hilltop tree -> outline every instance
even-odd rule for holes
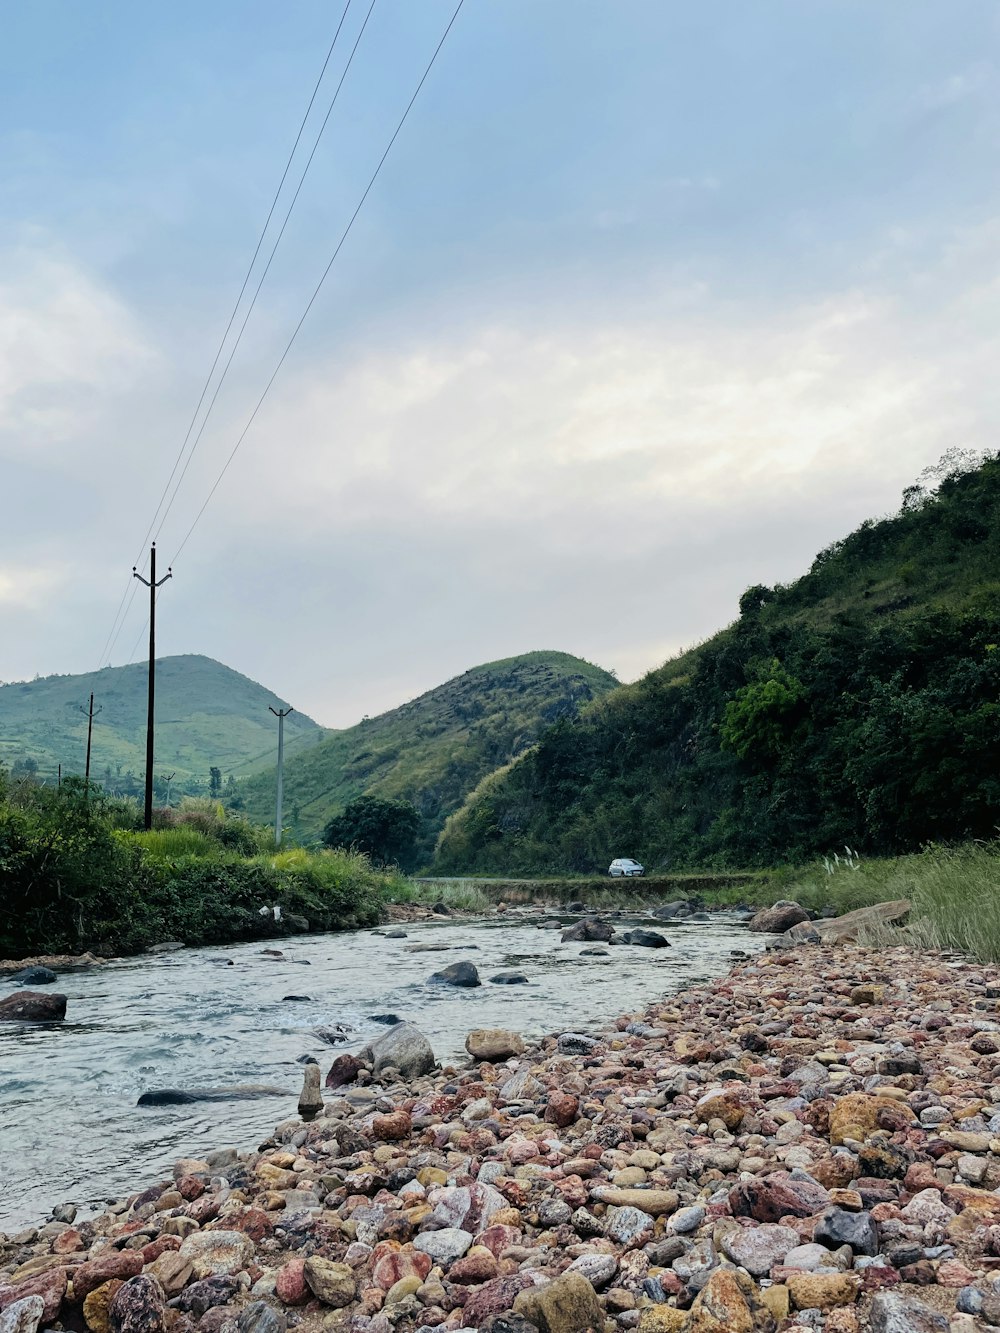
[[[222,778],[221,769],[215,765],[210,768],[210,781],[209,788],[210,796],[214,799],[220,799],[222,791]]]
[[[397,865],[404,869],[411,868],[422,823],[420,814],[412,803],[373,796],[362,796],[351,802],[342,814],[331,820],[326,827],[323,840],[327,846],[352,849],[367,854],[376,866]]]

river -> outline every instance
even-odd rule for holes
[[[43,1220],[56,1204],[70,1201],[86,1209],[164,1178],[174,1160],[224,1146],[255,1147],[279,1121],[293,1114],[302,1079],[301,1056],[313,1055],[326,1071],[333,1058],[385,1031],[372,1015],[396,1014],[423,1029],[442,1063],[464,1055],[464,1036],[475,1027],[511,1027],[529,1038],[566,1030],[588,1031],[657,997],[726,972],[732,950],[763,947],[735,913],[715,913],[709,922],[656,922],[641,914],[615,922],[620,931],[641,923],[661,930],[672,942],[669,950],[616,944],[605,958],[581,955],[587,945],[560,942],[558,931],[539,929],[540,914],[527,909],[491,917],[405,925],[406,939],[392,939],[367,931],[297,936],[290,940],[193,949],[115,961],[99,969],[62,975],[54,988],[69,998],[66,1021],[50,1025],[0,1025],[0,1228],[9,1231]],[[138,1108],[135,1101],[145,1090],[167,1087],[194,1088],[262,1082],[287,1089],[287,1097]],[[427,981],[431,973],[453,960],[474,960],[485,984],[464,990]],[[530,978],[527,985],[490,985],[492,972],[518,967]],[[333,1047],[316,1037],[314,1029],[338,1024],[350,1030],[346,1043]],[[264,954],[268,946],[283,951],[283,959]],[[10,993],[10,983],[0,981],[0,994]]]

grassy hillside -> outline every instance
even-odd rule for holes
[[[293,834],[305,837],[318,836],[329,819],[361,793],[412,800],[425,818],[427,852],[444,820],[484,776],[533,745],[546,725],[575,716],[581,708],[616,687],[612,675],[571,655],[555,652],[536,652],[479,666],[398,708],[345,730],[327,734],[325,741],[292,757],[286,764],[284,785],[286,818]],[[268,772],[240,784],[247,813],[253,818],[268,819],[273,808],[274,775]]]
[[[87,721],[82,711],[92,690],[101,713],[95,718],[91,776],[103,781],[110,768],[110,790],[131,792],[144,773],[147,684],[146,664],[142,663],[80,675],[53,676],[0,686],[0,760],[11,770],[35,762],[40,777],[52,778],[61,762],[64,774],[84,771]],[[252,680],[207,657],[186,654],[157,660],[156,774],[175,772],[173,792],[206,790],[211,766],[220,767],[224,775],[274,763],[277,724],[267,708],[284,706],[277,696]],[[324,732],[305,714],[293,713],[286,720],[286,744],[292,751],[321,739]]]
[[[739,620],[702,645],[596,703],[575,720],[556,724],[518,763],[487,777],[443,831],[434,867],[442,873],[532,873],[598,870],[615,855],[636,855],[652,868],[770,865],[850,846],[885,855],[911,851],[931,840],[993,837],[1000,820],[1000,518],[1000,456],[977,467],[946,469],[933,486],[909,488],[899,515],[870,522],[818,555],[807,575],[787,587],[750,587],[741,599]]]

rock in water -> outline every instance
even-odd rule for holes
[[[753,932],[762,933],[781,933],[800,923],[809,919],[808,912],[799,903],[783,900],[756,914],[749,923],[748,929]]]
[[[489,978],[491,983],[501,985],[524,984],[528,984],[528,977],[524,972],[516,969],[508,969],[497,973]]]
[[[431,975],[430,980],[460,987],[479,987],[481,983],[478,971],[474,964],[468,961],[458,961]]]
[[[609,923],[590,916],[561,933],[561,942],[581,941],[586,942],[607,942],[614,936],[614,927]]]
[[[396,1068],[404,1079],[412,1079],[428,1073],[434,1068],[436,1062],[433,1051],[427,1039],[419,1029],[410,1023],[401,1023],[396,1025],[363,1049],[358,1058],[363,1062],[371,1065],[373,1074],[378,1077],[384,1069],[391,1067]]]
[[[658,948],[670,947],[669,941],[657,931],[639,928],[628,932],[623,937],[624,941],[629,944],[645,947]]]
[[[493,1062],[505,1060],[524,1051],[524,1042],[518,1034],[504,1029],[479,1029],[469,1032],[465,1043],[466,1049],[476,1060]]]
[[[49,985],[56,982],[57,976],[55,972],[45,966],[32,966],[24,969],[10,976],[8,980],[27,986]]]
[[[248,1100],[272,1096],[284,1097],[288,1095],[287,1089],[266,1085],[247,1084],[230,1087],[194,1089],[153,1089],[141,1094],[137,1102],[137,1106],[156,1106],[208,1101]]]
[[[44,994],[29,990],[16,992],[0,1001],[0,1021],[23,1022],[38,1022],[57,1021],[65,1018],[67,1005],[67,996],[59,994]]]
[[[298,1103],[298,1112],[303,1120],[309,1121],[315,1118],[322,1110],[324,1105],[320,1083],[320,1070],[317,1063],[306,1064],[303,1073],[303,1084]]]
[[[143,1274],[130,1278],[119,1288],[109,1306],[108,1323],[110,1333],[158,1333],[162,1330],[165,1302],[164,1291],[155,1277]]]

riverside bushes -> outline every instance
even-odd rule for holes
[[[217,823],[234,826],[224,836],[215,836],[205,820],[141,834],[117,825],[131,822],[78,782],[66,782],[60,790],[10,782],[0,769],[0,956],[16,958],[40,953],[94,951],[106,953],[134,952],[169,938],[195,945],[275,936],[288,928],[289,917],[303,917],[313,929],[334,929],[373,924],[380,918],[383,901],[400,883],[393,873],[376,872],[362,855],[336,851],[269,853],[261,849],[268,837],[242,821],[228,820],[220,813]],[[231,844],[254,847],[253,855],[242,855]]]

